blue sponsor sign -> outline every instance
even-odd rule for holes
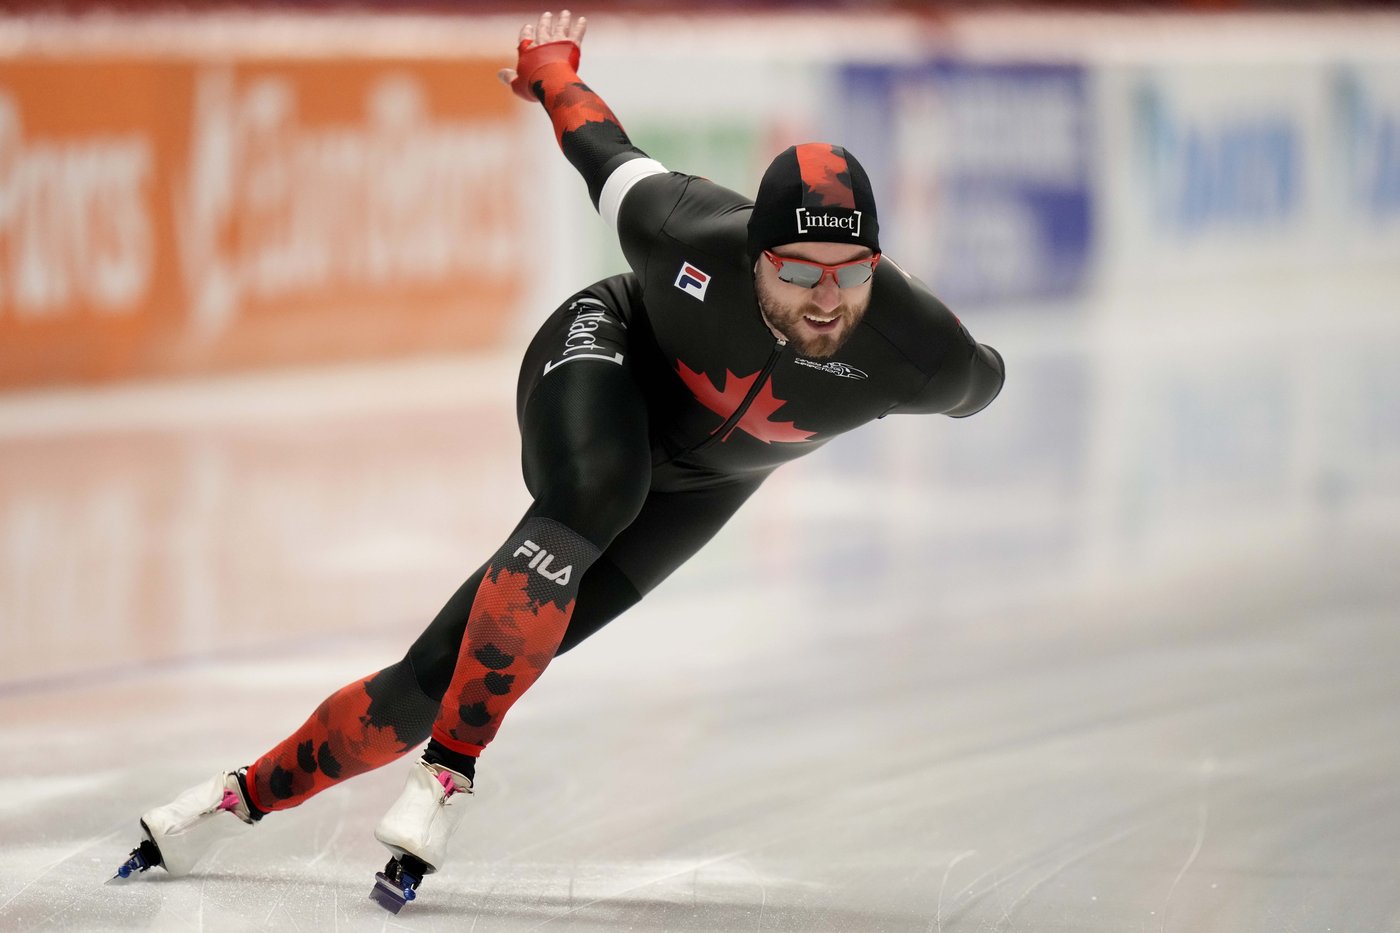
[[[1083,288],[1093,245],[1092,138],[1085,68],[1076,65],[978,62],[941,58],[909,65],[847,65],[840,70],[839,136],[870,172],[880,204],[882,239],[893,257],[955,306],[1075,295]]]
[[[1400,106],[1392,104],[1388,107],[1379,99],[1371,82],[1354,68],[1339,68],[1333,80],[1333,101],[1337,138],[1348,205],[1356,214],[1376,222],[1400,217]]]
[[[1177,240],[1189,240],[1221,230],[1237,232],[1280,229],[1298,220],[1304,206],[1304,132],[1294,114],[1257,106],[1224,115],[1204,114],[1178,104],[1160,81],[1145,78],[1132,96],[1135,160],[1157,229]]]

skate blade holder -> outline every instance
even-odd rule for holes
[[[375,883],[369,895],[370,899],[393,914],[398,914],[406,903],[416,898],[415,887],[419,880],[408,874],[401,874],[401,881],[395,881],[382,872],[375,874]]]
[[[143,840],[139,846],[132,851],[128,859],[116,870],[116,874],[107,880],[106,884],[120,883],[129,880],[132,875],[144,872],[161,863],[158,850],[150,840]]]

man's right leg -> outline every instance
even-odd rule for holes
[[[401,661],[363,679],[354,680],[326,698],[299,729],[241,771],[223,773],[186,791],[174,802],[146,813],[147,831],[165,845],[160,862],[172,876],[187,874],[210,844],[244,828],[239,821],[258,820],[269,811],[287,809],[348,778],[391,763],[417,748],[427,739],[454,670],[472,605],[486,571],[485,565],[459,588]],[[564,636],[564,651],[639,601],[638,589],[604,557],[583,576],[575,613]],[[225,810],[232,815],[214,822],[200,818],[214,810]],[[153,852],[146,857],[147,865],[158,864]]]
[[[509,557],[535,540],[513,540],[526,532],[550,543],[552,551],[578,550],[578,572],[568,581],[560,572],[566,561],[525,558],[526,568],[550,574],[534,584],[547,585],[548,601],[571,603],[580,590],[587,560],[637,514],[649,483],[650,464],[645,407],[627,368],[607,359],[561,366],[546,359],[550,343],[577,347],[578,301],[563,304],[543,326],[525,366],[535,366],[535,377],[522,385],[522,402],[531,414],[525,421],[527,481],[537,502],[502,550]],[[147,831],[154,837],[169,836],[172,850],[206,824],[229,825],[233,819],[206,819],[217,812],[228,811],[247,823],[271,810],[294,807],[329,786],[397,759],[427,739],[453,672],[439,667],[426,676],[414,667],[415,651],[394,665],[349,684],[327,697],[302,726],[245,770],[226,773],[181,795],[174,803],[146,813]],[[428,631],[456,629],[459,644],[491,563],[463,584]],[[552,656],[568,616],[527,656],[528,676],[488,671],[491,699],[508,682],[517,696]],[[614,309],[630,297],[621,277],[601,284],[588,295],[594,305],[600,297],[612,303],[610,331],[617,340],[626,339]],[[612,586],[595,596],[601,607],[618,592]],[[488,629],[496,620],[484,617],[478,628]]]
[[[564,612],[559,635],[577,601],[606,612],[622,592],[603,567],[597,575],[584,570],[595,554],[635,517],[651,481],[645,405],[633,380],[621,307],[636,299],[631,280],[615,276],[562,304],[542,325],[523,361],[517,399],[526,483],[536,501],[493,558],[462,584],[401,662],[332,693],[301,727],[247,768],[248,797],[255,813],[293,807],[337,782],[391,762],[427,740],[457,668],[463,668],[450,705],[443,732],[455,727],[481,733],[463,720],[487,720],[487,733],[468,737],[486,741],[506,708],[537,676],[558,643],[546,622]],[[508,580],[527,581],[539,600],[524,632],[501,630],[513,598],[503,589]],[[485,663],[466,650],[468,621],[477,613],[477,649],[489,648]],[[455,743],[449,733],[445,739],[470,753],[485,741]],[[501,569],[513,560],[527,571],[524,576]],[[480,603],[483,596],[503,605],[492,613]],[[471,778],[471,761],[453,761]],[[557,573],[568,564],[576,569],[566,580]]]

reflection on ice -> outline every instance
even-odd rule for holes
[[[1251,304],[1247,294],[1165,302],[1159,328],[1119,333],[1087,316],[990,315],[980,327],[1012,362],[1006,393],[991,410],[966,422],[889,417],[780,472],[706,551],[640,606],[551,667],[484,758],[468,831],[398,922],[416,929],[925,930],[1168,930],[1381,929],[1400,908],[1385,869],[1396,838],[1400,639],[1395,621],[1400,432],[1394,401],[1397,324],[1360,289],[1347,316],[1319,335],[1312,305]],[[329,689],[391,662],[514,520],[523,504],[507,378],[481,383],[475,362],[309,376],[293,393],[271,376],[202,387],[182,403],[142,388],[97,419],[62,400],[9,400],[0,405],[0,615],[8,648],[0,665],[1,927],[23,929],[335,928],[384,924],[365,894],[386,856],[371,829],[403,782],[399,765],[376,771],[265,821],[193,879],[143,877],[121,887],[101,885],[137,839],[136,816],[216,771],[248,762],[297,725]]]

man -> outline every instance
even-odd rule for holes
[[[500,75],[519,96],[544,104],[563,153],[580,173],[599,212],[616,230],[632,272],[598,282],[570,298],[549,317],[526,352],[517,393],[525,478],[534,503],[502,547],[454,595],[401,661],[333,693],[300,729],[247,768],[221,774],[142,818],[145,840],[121,872],[162,864],[174,875],[189,872],[213,841],[276,810],[291,808],[334,783],[392,761],[430,739],[401,796],[375,830],[393,855],[375,897],[396,911],[426,873],[442,868],[447,840],[462,818],[478,758],[509,708],[552,660],[634,604],[706,543],[776,467],[818,448],[832,437],[890,413],[974,414],[992,401],[1004,381],[1000,355],[975,341],[938,299],[880,252],[875,201],[865,172],[851,153],[830,144],[804,143],[779,154],[764,174],[755,202],[699,177],[670,172],[633,145],[608,107],[576,74],[585,21],[566,12],[521,29],[517,67]]]

